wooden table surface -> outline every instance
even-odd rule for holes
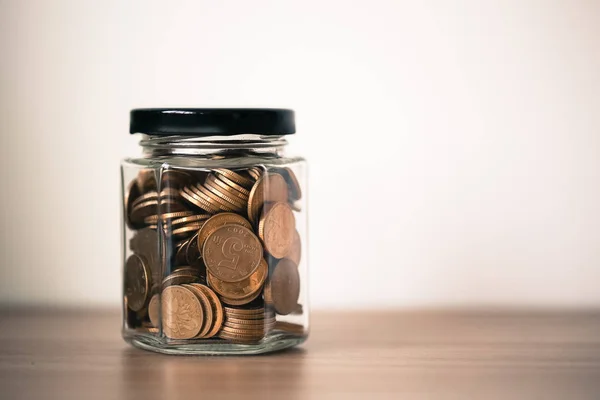
[[[299,349],[263,356],[245,357],[188,357],[160,355],[128,347],[120,337],[120,316],[119,312],[4,310],[0,315],[0,399],[260,399],[264,398],[285,399],[339,398],[346,399],[600,399],[600,312],[513,313],[453,312],[393,312],[313,313],[311,338]]]

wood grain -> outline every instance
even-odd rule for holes
[[[600,399],[600,312],[513,313],[405,312],[315,313],[310,340],[300,349],[265,356],[245,357],[182,357],[154,354],[129,347],[120,338],[120,316],[118,312],[9,310],[0,313],[0,398],[5,399],[253,399],[365,399],[438,399]]]

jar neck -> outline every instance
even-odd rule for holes
[[[266,136],[254,134],[241,134],[243,135],[223,136],[212,136],[208,137],[177,135],[168,136],[144,135],[139,143],[142,147],[144,156],[149,157],[176,155],[174,156],[204,156],[208,157],[217,156],[234,156],[247,155],[276,156],[282,156],[288,141],[282,136]]]

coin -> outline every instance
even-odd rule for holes
[[[159,326],[160,318],[160,295],[158,294],[154,294],[151,299],[148,306],[148,313],[150,321],[153,327],[157,327]]]
[[[220,227],[224,225],[231,224],[235,224],[239,225],[244,226],[249,229],[253,229],[251,225],[246,219],[239,215],[234,213],[220,213],[215,215],[208,219],[199,232],[198,243],[198,249],[201,251],[207,238],[216,230]]]
[[[288,167],[283,168],[284,173],[284,177],[285,177],[289,187],[289,194],[290,200],[295,201],[299,200],[302,196],[302,192],[301,187],[293,170]]]
[[[262,259],[259,266],[254,273],[251,274],[250,277],[238,282],[224,282],[208,274],[207,281],[213,290],[220,295],[228,299],[235,300],[240,300],[245,299],[257,293],[261,290],[263,284],[266,279],[268,268],[266,261]]]
[[[188,217],[193,215],[193,211],[182,211],[178,212],[166,213],[159,216],[160,215],[152,215],[144,219],[144,223],[149,224],[157,224],[160,216],[161,221],[165,221],[175,219],[180,219],[184,217]]]
[[[248,319],[265,319],[266,311],[264,307],[256,308],[235,308],[228,306],[224,306],[223,308],[226,318],[231,318],[231,317],[235,318]]]
[[[259,179],[262,174],[262,169],[258,167],[253,167],[248,170],[248,173],[255,181]]]
[[[269,319],[245,319],[228,317],[224,323],[231,325],[232,327],[238,325],[260,326],[273,324],[277,321],[274,317]]]
[[[161,187],[175,187],[180,188],[188,184],[193,180],[192,176],[186,172],[181,170],[173,169],[167,169],[162,172],[161,177]]]
[[[219,212],[219,209],[214,207],[209,203],[195,194],[195,193],[191,192],[188,187],[184,187],[180,192],[180,194],[184,200],[193,205],[199,208],[212,214]]]
[[[179,225],[183,225],[188,224],[194,222],[199,222],[204,221],[210,218],[212,214],[197,214],[195,215],[185,216],[185,217],[174,219],[171,223],[172,227],[175,227]]]
[[[144,259],[140,256],[133,254],[126,260],[124,275],[125,294],[127,302],[127,306],[133,311],[139,311],[143,309],[146,303],[151,283],[151,273]]]
[[[148,200],[138,204],[134,204],[130,214],[131,221],[135,224],[143,223],[144,218],[148,217],[148,216],[157,214],[158,210],[158,200]]]
[[[183,247],[183,251],[185,255],[185,258],[188,264],[192,266],[200,266],[201,263],[204,268],[203,262],[201,260],[201,254],[198,248],[198,240],[199,230],[191,237]]]
[[[210,289],[207,286],[198,284],[191,284],[195,287],[204,292],[208,299],[211,304],[213,315],[213,323],[207,334],[203,338],[208,338],[212,337],[217,334],[221,327],[223,323],[224,317],[224,312],[221,304],[216,294]]]
[[[212,175],[212,174],[207,177],[207,181],[208,180],[224,189],[229,191],[229,193],[233,194],[243,200],[247,201],[250,191],[242,186],[241,186],[224,176]]]
[[[152,191],[147,192],[137,198],[136,199],[133,204],[134,207],[144,202],[152,200],[157,200],[158,198],[158,194],[156,190],[152,190]]]
[[[258,267],[262,258],[263,249],[261,243],[251,230],[243,226],[234,224],[230,224],[219,227],[208,236],[203,246],[202,254],[208,271],[217,278],[226,282],[236,282],[248,278]]]
[[[266,250],[273,256],[277,258],[281,258],[287,256],[290,252],[295,230],[295,217],[290,207],[287,203],[277,202],[263,212],[258,228],[258,232],[260,237],[263,241]]]
[[[283,259],[278,262],[273,271],[270,281],[271,294],[274,308],[278,314],[286,315],[294,311],[297,305],[300,292],[300,278],[297,265],[288,259]]]
[[[162,321],[163,332],[168,337],[172,339],[190,339],[195,337],[199,333],[202,326],[203,316],[203,311],[200,302],[193,292],[186,288],[181,286],[169,286],[163,290],[161,299]]]
[[[222,302],[229,305],[240,306],[245,305],[252,302],[252,301],[256,299],[261,295],[260,291],[256,291],[258,292],[253,293],[246,297],[239,299],[232,299],[224,297],[220,298]]]
[[[171,230],[172,235],[176,237],[184,237],[198,231],[202,226],[204,224],[200,223],[190,223],[192,224],[185,225],[176,229]]]
[[[297,230],[295,230],[294,235],[292,241],[291,247],[289,253],[284,257],[293,261],[296,265],[300,265],[301,255],[301,239],[299,234]]]
[[[124,193],[124,219],[127,226],[131,229],[135,229],[144,226],[138,222],[131,221],[131,211],[133,207],[133,203],[141,194],[137,185],[137,180],[132,180],[128,185]]]
[[[204,185],[204,187],[215,195],[219,197],[223,200],[229,205],[236,207],[236,210],[242,211],[245,209],[247,200],[241,199],[234,194],[230,193],[230,189],[225,189],[221,187],[217,184],[212,182],[208,177]]]
[[[149,169],[143,169],[139,171],[136,180],[136,184],[140,193],[143,193],[156,188],[155,170],[147,168]]]
[[[187,284],[182,286],[193,292],[196,296],[200,302],[202,307],[203,313],[203,321],[202,326],[199,332],[196,336],[196,338],[201,338],[205,336],[209,331],[212,325],[213,321],[213,313],[211,304],[208,298],[204,292],[198,288],[189,284]]]
[[[223,211],[237,211],[238,209],[237,205],[232,204],[227,201],[216,195],[205,187],[201,185],[197,184],[198,185],[192,187],[192,190],[195,190],[195,193],[206,200],[214,206]]]
[[[280,174],[274,173],[264,173],[255,183],[252,188],[249,196],[247,212],[250,221],[254,224],[258,223],[260,212],[265,202],[274,202],[278,201],[283,202],[287,202],[288,198],[288,188],[284,178]]]
[[[180,269],[175,271],[168,276],[163,279],[162,283],[162,287],[165,288],[169,286],[193,283],[199,282],[200,278],[195,269],[188,267],[186,267],[191,269],[192,271],[184,269]]]
[[[270,282],[266,282],[264,286],[263,295],[264,300],[265,304],[273,305],[273,301],[271,291],[271,287]]]
[[[226,169],[215,169],[214,171],[221,176],[223,176],[231,180],[241,186],[248,189],[255,183],[251,180],[233,171]]]

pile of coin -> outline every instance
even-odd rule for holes
[[[136,232],[129,245],[132,252],[125,264],[125,298],[128,326],[159,327],[167,338],[179,340],[217,338],[242,343],[257,342],[276,326],[276,315],[304,312],[298,302],[300,291],[300,278],[298,267],[301,260],[301,238],[296,229],[295,213],[302,191],[294,173],[290,168],[267,169],[256,167],[242,170],[216,169],[209,171],[170,169],[155,174],[153,170],[142,170],[126,188],[124,203],[125,223]],[[286,325],[280,325],[280,330],[285,330]]]

